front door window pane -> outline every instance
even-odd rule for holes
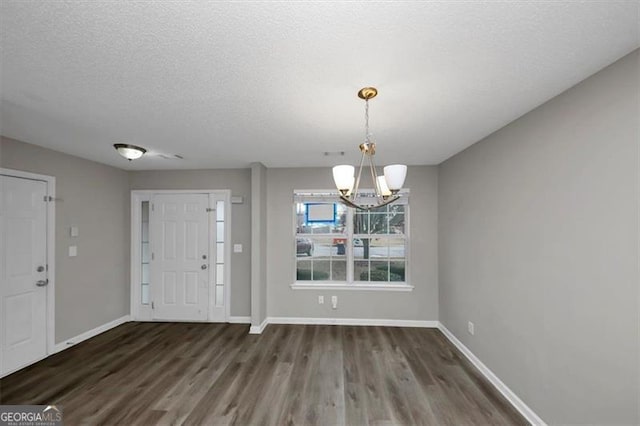
[[[150,304],[149,289],[150,282],[149,279],[150,248],[149,237],[149,202],[144,200],[141,204],[141,245],[140,249],[141,261],[141,304],[146,305]]]

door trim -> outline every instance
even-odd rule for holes
[[[55,353],[55,261],[55,205],[56,196],[55,189],[55,177],[46,175],[5,168],[0,168],[0,175],[10,177],[42,181],[46,182],[47,192],[46,226],[47,230],[46,236],[47,278],[49,281],[46,291],[47,301],[47,324],[46,328],[47,344],[47,356],[51,355]],[[9,372],[0,372],[0,378],[11,373]],[[31,364],[30,361],[21,368]],[[2,307],[0,304],[0,316]]]
[[[215,203],[211,200],[214,195],[223,196],[225,203],[225,229],[224,233],[225,249],[224,256],[225,260],[224,277],[225,322],[229,322],[230,314],[231,288],[230,282],[232,261],[231,256],[231,249],[232,245],[231,238],[232,217],[231,210],[231,190],[131,190],[131,242],[130,255],[131,259],[130,278],[130,314],[133,321],[153,321],[150,307],[142,306],[141,301],[141,255],[138,249],[141,245],[141,202],[150,200],[154,194],[209,194],[209,207],[214,209]],[[209,268],[209,285],[208,322],[212,322],[212,312],[213,306],[211,297],[215,291],[215,283],[214,278],[215,265]],[[210,241],[210,253],[214,254],[215,241]],[[215,228],[215,218],[213,218],[213,226],[210,218],[209,226],[210,232]]]

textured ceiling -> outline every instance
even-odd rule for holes
[[[357,146],[363,138],[363,102],[356,97],[357,89],[368,84],[378,87],[380,94],[371,104],[371,129],[378,146],[378,164],[397,162],[412,164],[437,164],[633,50],[639,46],[638,1],[420,2],[314,2],[268,2],[20,1],[0,1],[1,90],[1,128],[2,135],[127,169],[244,167],[257,160],[271,167],[296,166],[325,166],[358,160]],[[138,144],[160,153],[183,155],[185,160],[169,160],[153,155],[128,164],[110,145],[117,142]],[[345,159],[323,156],[324,151],[346,151]]]

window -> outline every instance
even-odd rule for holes
[[[142,201],[141,206],[141,254],[140,258],[141,262],[141,304],[148,305],[150,300],[149,291],[149,264],[150,260],[149,231],[149,201]]]
[[[296,256],[297,260],[296,273],[296,281],[347,281],[347,259],[344,242],[348,239],[347,228],[347,209],[340,204],[315,202],[311,203],[299,202],[296,206]]]
[[[219,200],[216,203],[215,211],[216,233],[216,253],[215,260],[216,264],[215,281],[215,306],[224,306],[224,275],[225,261],[224,257],[225,247],[225,201]]]
[[[354,281],[372,281],[405,282],[406,256],[406,239],[405,230],[406,206],[394,204],[368,211],[356,211],[354,215],[354,230],[353,241],[354,263]]]
[[[295,227],[295,250],[296,266],[294,286],[338,285],[360,287],[375,285],[380,286],[407,286],[408,210],[408,194],[393,204],[366,211],[361,211],[348,208],[340,203],[335,195],[328,193],[316,193],[296,191],[294,195]]]

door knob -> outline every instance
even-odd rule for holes
[[[44,287],[44,286],[48,285],[48,279],[44,280],[40,280],[36,282],[36,286],[40,287]]]
[[[36,272],[42,272],[46,269],[45,268],[44,266],[38,266],[36,270],[38,271]]]
[[[205,264],[204,263],[201,267],[202,270],[206,270],[207,269],[207,265]]]

